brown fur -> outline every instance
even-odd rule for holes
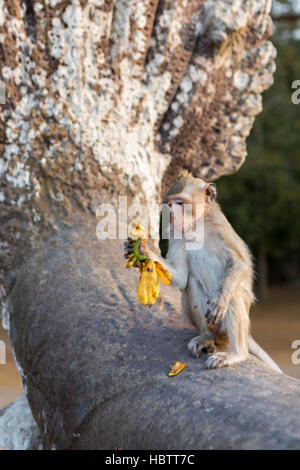
[[[249,311],[254,298],[252,285],[253,273],[251,255],[247,246],[234,230],[224,215],[219,205],[215,202],[216,192],[215,185],[193,177],[190,173],[184,172],[179,175],[164,198],[164,202],[168,203],[172,216],[173,206],[182,211],[185,204],[193,204],[193,209],[191,217],[192,223],[196,224],[194,207],[197,203],[202,205],[204,209],[202,214],[204,227],[204,238],[203,245],[194,251],[187,251],[187,232],[183,233],[182,240],[170,239],[166,260],[150,251],[145,249],[149,257],[160,262],[172,275],[172,283],[182,291],[182,307],[184,311],[191,319],[198,331],[199,335],[191,340],[188,346],[191,353],[196,357],[206,354],[207,368],[217,368],[234,365],[248,358],[250,343],[253,353],[269,364],[275,369],[279,370],[278,366],[269,357],[255,342],[249,335]],[[183,226],[184,216],[178,222]],[[222,351],[215,352],[217,346]]]

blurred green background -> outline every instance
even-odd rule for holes
[[[218,190],[218,200],[231,223],[250,246],[255,256],[257,276],[257,290],[260,300],[269,298],[268,287],[273,284],[282,284],[292,287],[300,284],[300,122],[300,104],[293,104],[292,95],[300,101],[300,27],[297,10],[300,16],[300,1],[286,1],[273,3],[273,16],[281,19],[274,22],[275,29],[272,41],[277,49],[276,70],[273,86],[263,94],[263,112],[257,117],[252,131],[248,139],[248,157],[239,171],[235,175],[223,177],[217,182]],[[299,79],[298,91],[292,88],[292,83]]]
[[[300,0],[289,1],[273,1],[274,34],[271,39],[277,50],[276,69],[273,86],[263,94],[263,112],[257,117],[251,133],[247,141],[248,155],[244,164],[236,174],[220,178],[217,182],[218,192],[218,199],[227,217],[238,233],[249,245],[253,254],[256,274],[255,287],[257,301],[251,312],[252,335],[288,375],[300,378],[300,350],[297,356],[299,364],[292,362],[293,349],[291,344],[296,340],[300,340],[300,103],[296,104],[300,99]],[[293,82],[299,81],[297,88],[292,88]],[[293,93],[295,104],[292,100]]]

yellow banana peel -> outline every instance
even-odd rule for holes
[[[125,267],[126,268],[138,267],[140,272],[140,276],[137,293],[139,300],[142,304],[152,306],[157,300],[160,293],[159,281],[166,285],[170,284],[172,276],[159,262],[151,260],[145,256],[141,255],[139,251],[138,251],[140,244],[144,244],[147,238],[147,232],[141,224],[137,224],[131,234],[131,238],[134,240],[132,253],[128,256],[128,260]]]
[[[158,278],[164,285],[169,285],[171,281],[172,277],[170,273],[158,262],[156,260],[155,264]]]
[[[173,376],[177,375],[186,367],[187,363],[182,363],[178,361],[177,361],[172,368],[169,374],[169,376]]]
[[[138,286],[138,298],[142,304],[147,305],[152,305],[156,302],[160,292],[158,278],[156,270],[155,263],[150,259],[145,266],[141,268],[141,273]]]

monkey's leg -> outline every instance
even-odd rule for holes
[[[213,298],[207,300],[208,308],[205,314],[208,326],[212,326],[218,324],[227,314],[231,299],[233,299],[233,294],[237,294],[242,281],[249,272],[249,266],[235,257],[233,257],[228,260],[224,275],[224,279],[222,285]]]
[[[193,338],[188,344],[188,349],[191,354],[195,357],[198,358],[205,354],[212,353],[217,350],[214,342],[213,337],[210,333],[204,333],[200,335]]]
[[[229,308],[224,318],[224,325],[230,344],[230,350],[227,352],[220,352],[210,355],[206,362],[207,369],[214,369],[234,365],[248,358],[248,345],[249,323],[249,318],[247,310],[242,299],[235,301],[231,301]]]
[[[224,292],[220,290],[213,298],[207,301],[208,308],[205,314],[207,321],[208,327],[212,327],[221,322],[225,315],[228,309],[230,301],[229,295]]]

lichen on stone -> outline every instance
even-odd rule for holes
[[[167,185],[181,166],[208,180],[236,171],[246,157],[246,138],[250,131],[255,116],[261,109],[261,92],[273,83],[275,49],[267,39],[271,32],[270,0],[221,0],[217,2],[209,0],[117,0],[36,0],[32,1],[0,0],[0,42],[4,52],[1,56],[1,79],[6,85],[6,103],[0,107],[0,165],[2,210],[0,236],[3,245],[0,267],[2,275],[13,268],[17,254],[40,237],[43,230],[56,229],[58,220],[71,218],[77,210],[94,214],[98,203],[103,200],[115,200],[118,194],[128,194],[134,202],[159,203],[162,186]]]

